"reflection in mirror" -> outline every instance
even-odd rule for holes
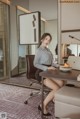
[[[70,57],[70,55],[77,56],[78,55],[77,46],[79,45],[75,44],[69,44],[71,45],[67,46],[67,53],[69,54]],[[68,53],[68,51],[69,51],[71,52]]]
[[[78,45],[78,56],[80,56],[80,45]]]
[[[80,56],[80,45],[76,44],[63,44],[61,45],[62,47],[61,51],[62,49],[62,58],[63,60],[68,59],[69,56]]]

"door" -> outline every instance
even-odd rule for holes
[[[4,79],[9,77],[9,6],[8,5],[1,2],[0,3],[0,79]]]

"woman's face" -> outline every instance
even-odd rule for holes
[[[42,41],[42,43],[44,46],[48,46],[49,45],[51,41],[50,36],[46,36]]]

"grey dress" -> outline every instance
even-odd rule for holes
[[[53,56],[50,50],[47,48],[40,46],[37,50],[35,55],[34,62],[34,66],[38,69],[35,75],[36,79],[40,82],[41,82],[41,76],[40,78],[39,74],[41,71],[45,71],[49,68],[48,67],[53,65]]]

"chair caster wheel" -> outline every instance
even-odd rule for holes
[[[33,93],[31,93],[30,96],[33,96]]]
[[[24,104],[28,104],[28,101],[25,101]]]
[[[58,117],[56,117],[56,119],[61,119]]]

